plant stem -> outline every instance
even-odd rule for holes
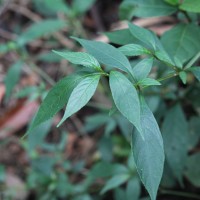
[[[173,77],[175,77],[179,74],[177,73],[171,73],[173,74],[168,74],[168,75],[159,79],[156,80],[159,82],[172,78]],[[150,85],[151,86],[148,85],[146,86],[144,86],[140,89],[142,89],[152,86]]]
[[[159,82],[172,78],[173,77],[175,77],[179,74],[177,73],[173,73],[169,74],[167,76],[163,77],[162,77],[156,80]]]
[[[189,23],[193,22],[192,21],[190,17],[186,11],[181,10],[181,11],[185,16]]]
[[[38,67],[32,63],[29,63],[30,66],[32,70],[36,72],[45,80],[52,86],[56,85],[55,84],[55,81],[46,73]]]
[[[20,48],[22,49],[17,49],[16,51],[24,62],[31,70],[36,72],[37,73],[46,81],[52,86],[56,85],[55,84],[55,81],[44,71],[37,66],[30,60],[29,61],[29,57],[28,53],[27,53],[25,48]]]
[[[186,70],[187,69],[191,67],[200,57],[200,50],[195,56],[195,57],[191,59],[189,63],[186,65],[184,69]]]
[[[188,198],[196,199],[200,200],[200,196],[189,193],[181,192],[179,191],[167,190],[162,189],[160,190],[161,194],[167,194],[165,195],[169,194],[168,195],[180,196]]]

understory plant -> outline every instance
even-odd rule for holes
[[[164,188],[172,188],[177,184],[184,188],[185,178],[195,186],[200,187],[199,169],[195,165],[195,161],[200,160],[200,152],[194,150],[200,137],[199,129],[200,119],[199,115],[200,101],[199,91],[200,87],[200,68],[197,63],[200,56],[200,32],[199,23],[200,1],[196,0],[164,0],[124,0],[120,7],[120,17],[129,20],[133,17],[157,17],[171,15],[179,23],[159,37],[153,32],[129,22],[126,29],[105,33],[113,45],[74,37],[71,38],[83,47],[86,52],[72,52],[53,50],[54,53],[74,64],[79,66],[79,70],[74,73],[63,78],[53,86],[44,99],[28,131],[32,132],[43,123],[50,119],[62,109],[66,107],[63,117],[57,126],[61,126],[67,119],[86,105],[94,95],[102,78],[108,81],[110,94],[113,104],[108,116],[122,115],[128,122],[131,130],[127,127],[128,139],[130,143],[136,169],[143,184],[150,196],[151,200],[156,199],[160,183],[162,187],[159,192],[164,193]],[[103,169],[112,171],[112,178],[108,180],[101,190],[101,194],[127,183],[126,194],[122,188],[114,191],[117,199],[131,200],[135,194],[134,199],[139,199],[140,189],[135,192],[131,193],[132,188],[140,187],[132,175],[131,167],[135,168],[129,163],[129,169],[122,166],[118,168],[102,163],[94,167],[85,183],[84,188],[80,193],[86,191],[92,183],[92,174],[99,170],[103,174]],[[69,192],[72,196],[77,191]]]

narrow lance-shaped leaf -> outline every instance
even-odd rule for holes
[[[95,2],[95,0],[73,0],[72,3],[72,7],[73,11],[74,11],[78,14],[82,14],[86,12],[86,11],[90,9]]]
[[[132,71],[133,71],[133,75],[136,80],[139,81],[147,77],[149,74],[152,68],[153,64],[153,58],[147,58],[145,59],[144,59],[135,65]]]
[[[185,62],[195,55],[200,51],[200,31],[199,27],[194,24],[179,24],[173,28],[168,31],[167,31],[162,35],[161,40],[167,52],[173,57],[177,59],[183,63]]]
[[[134,177],[128,181],[126,189],[126,200],[139,200],[139,198],[141,190],[141,186],[140,181],[138,177]]]
[[[150,78],[145,78],[141,80],[137,83],[141,86],[148,86],[161,85],[161,83],[154,79]]]
[[[180,1],[179,3],[179,0],[164,0],[165,2],[169,4],[174,6],[179,5]]]
[[[35,127],[53,117],[56,113],[62,109],[67,102],[71,93],[76,85],[81,81],[86,74],[82,73],[84,74],[76,74],[69,76],[66,77],[60,80],[48,93],[41,105],[31,126],[29,130],[27,131],[29,132],[35,128]]]
[[[162,130],[164,142],[166,157],[167,163],[168,161],[169,166],[172,170],[173,175],[177,178],[180,183],[182,183],[182,175],[185,163],[187,158],[188,140],[188,124],[185,117],[180,105],[176,105],[168,111],[166,115],[163,123]]]
[[[180,6],[179,7],[180,9],[188,12],[200,13],[200,1],[198,0],[191,0],[193,1],[189,0],[184,0]]]
[[[82,65],[89,68],[95,69],[99,71],[103,71],[102,70],[99,63],[98,62],[94,57],[87,53],[83,52],[64,52],[52,51],[55,53],[61,56],[70,62],[74,64]]]
[[[200,164],[200,153],[195,153],[188,157],[186,164],[186,167],[185,174],[187,178],[194,186],[199,187],[200,187],[200,166],[199,168]]]
[[[110,80],[109,82],[113,98],[115,104],[117,108],[133,125],[137,128],[139,132],[141,132],[140,117],[140,105],[138,95],[136,90],[132,83],[126,78],[126,76],[121,73],[116,71],[112,71],[110,74]]]
[[[137,56],[147,54],[151,54],[151,52],[147,49],[140,45],[136,44],[128,44],[123,46],[119,48],[118,48],[124,55],[129,56]]]
[[[77,38],[73,38],[76,40],[92,55],[100,62],[112,68],[117,68],[123,71],[127,72],[131,72],[132,69],[130,64],[127,58],[116,48],[108,44],[102,42],[92,41]]]
[[[192,67],[187,70],[190,71],[191,71],[193,75],[197,78],[198,81],[200,81],[200,67]]]
[[[137,43],[139,41],[130,33],[129,29],[120,29],[122,30],[111,31],[113,32],[109,32],[103,33],[109,38],[110,42],[115,43],[113,44],[125,45],[133,43]]]
[[[151,200],[156,200],[157,191],[159,186],[163,171],[164,163],[164,155],[163,142],[161,134],[157,123],[151,111],[148,107],[143,97],[140,98],[141,108],[141,121],[143,133],[143,138],[140,136],[142,135],[137,132],[139,131],[134,131],[132,135],[132,144],[133,154],[137,170],[142,181],[145,187],[149,193],[151,198]]]
[[[128,23],[129,27],[129,29],[132,35],[142,42],[150,48],[156,49],[156,44],[154,36],[152,32],[146,29],[135,25],[131,23]]]
[[[61,13],[70,14],[71,10],[69,7],[69,5],[63,0],[35,0],[32,2],[37,11],[38,12],[46,16],[50,16],[55,15],[58,13]]]
[[[44,35],[51,34],[57,31],[66,26],[66,22],[61,20],[42,20],[44,21],[34,23],[34,24],[29,27],[26,31],[21,34],[17,40],[17,43],[20,45],[25,45],[27,43],[44,36]]]
[[[21,70],[23,63],[21,61],[17,61],[19,62],[14,63],[9,69],[7,73],[4,82],[5,80],[6,92],[6,101],[8,100],[14,87],[18,81],[20,77]]]
[[[181,80],[183,83],[184,84],[186,84],[187,80],[187,73],[185,71],[181,71],[179,74],[179,76]]]
[[[164,16],[169,15],[175,12],[176,12],[177,8],[174,6],[172,6],[164,2],[164,0],[124,0],[120,7],[120,14],[121,18],[130,19],[134,16],[141,17],[149,17]]]
[[[73,114],[78,111],[84,106],[86,105],[93,95],[98,85],[100,77],[100,75],[92,75],[83,79],[74,89],[71,94],[67,103],[67,106],[64,115],[62,119],[59,123],[58,126],[59,126],[69,117]]]
[[[114,191],[114,195],[112,196],[114,196],[114,200],[119,200],[126,199],[126,195],[125,190],[120,187],[115,189],[114,189],[113,193]]]
[[[175,65],[174,62],[174,57],[169,55],[163,46],[163,43],[162,45],[161,41],[156,34],[152,32],[152,34],[154,38],[156,46],[155,52],[154,53],[154,57],[155,57],[167,64],[169,64],[173,66]]]
[[[156,58],[161,61],[172,66],[176,65],[173,63],[175,62],[173,62],[165,51],[156,51],[155,54]]]
[[[103,194],[109,190],[113,189],[120,186],[121,185],[127,181],[130,177],[130,175],[128,174],[119,174],[114,176],[110,179],[109,179],[101,191],[101,194]]]

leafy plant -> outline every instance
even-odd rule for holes
[[[74,200],[81,199],[91,199],[89,188],[96,179],[101,178],[106,179],[105,185],[98,190],[102,195],[113,189],[114,198],[128,200],[132,199],[139,200],[141,191],[139,180],[135,173],[136,169],[140,179],[152,200],[156,199],[160,184],[164,187],[173,187],[176,183],[184,187],[183,177],[199,188],[199,170],[195,165],[195,160],[199,160],[199,153],[187,155],[196,146],[200,137],[198,124],[200,119],[199,114],[200,99],[198,94],[200,87],[200,68],[197,62],[200,56],[200,29],[198,25],[200,1],[158,0],[124,0],[120,7],[120,17],[129,20],[133,17],[151,17],[173,15],[181,22],[165,33],[159,39],[152,31],[138,26],[132,23],[128,23],[128,29],[105,33],[112,43],[121,46],[117,48],[110,44],[73,37],[74,41],[80,44],[87,52],[70,52],[55,50],[53,52],[72,63],[79,66],[78,70],[73,74],[63,78],[52,87],[44,99],[28,131],[30,145],[33,149],[42,143],[50,125],[48,120],[66,106],[64,114],[57,126],[62,126],[63,122],[85,106],[93,96],[101,80],[106,79],[109,83],[109,95],[113,103],[112,107],[109,112],[111,116],[105,117],[105,113],[92,117],[85,127],[88,132],[106,123],[105,135],[99,143],[99,148],[105,152],[106,156],[102,157],[102,161],[94,165],[81,185],[72,185],[67,177],[53,169],[57,161],[47,157],[36,158],[33,167],[34,173],[30,173],[30,184],[33,189],[37,181],[41,181],[42,189],[48,188],[50,192],[43,199],[68,197]],[[129,159],[127,165],[111,164],[107,161],[112,160],[112,155],[108,153],[112,142],[109,137],[111,133],[118,125],[131,145],[132,153],[134,160]],[[17,39],[12,48],[16,49],[24,47],[28,43],[46,34],[50,34],[65,27],[66,23],[60,20],[46,20],[33,25]],[[56,4],[49,1],[42,1],[48,11],[39,10],[45,15],[54,15],[59,9],[70,19],[81,16],[95,1],[75,1],[70,6],[61,1]],[[7,99],[10,95],[11,91],[18,79],[9,82],[6,78],[7,88]],[[16,63],[9,72],[7,78],[14,73],[19,74],[19,67]],[[33,136],[41,127],[45,130],[41,136]],[[65,193],[59,196],[63,184],[67,185],[68,189],[64,188]],[[37,0],[34,5],[39,9],[38,4],[41,0]],[[52,173],[52,177],[48,177],[44,172]],[[73,166],[65,170],[73,171]],[[49,163],[44,166],[40,163]]]
[[[175,178],[183,185],[182,177],[187,157],[188,145],[188,123],[185,117],[182,109],[180,103],[174,106],[167,112],[162,128],[165,147],[165,154],[164,152],[163,140],[158,125],[152,112],[145,100],[145,96],[150,86],[159,85],[159,93],[163,87],[171,86],[169,80],[162,84],[163,80],[179,76],[181,81],[186,84],[189,73],[192,72],[199,81],[199,67],[193,67],[193,65],[199,57],[200,45],[200,28],[195,24],[182,24],[178,25],[164,34],[159,40],[153,32],[129,23],[129,28],[124,30],[107,33],[107,35],[112,42],[125,45],[119,48],[100,42],[86,40],[77,38],[73,38],[83,46],[88,53],[64,52],[54,52],[71,62],[82,66],[83,70],[73,75],[73,78],[68,77],[62,80],[63,89],[60,82],[52,88],[42,104],[31,127],[31,131],[39,124],[56,114],[66,103],[67,105],[63,118],[59,124],[60,125],[69,117],[74,113],[81,109],[91,98],[97,87],[100,77],[104,76],[109,78],[109,83],[114,105],[119,112],[133,125],[132,139],[132,148],[136,166],[138,172],[141,180],[149,193],[152,200],[156,199],[157,192],[162,176],[164,165],[164,159],[166,153],[166,161],[169,165]],[[184,13],[188,20],[188,12],[199,12],[192,4],[194,2],[184,1],[180,3],[177,1],[133,1],[125,0],[121,6],[121,16],[131,18],[132,16],[145,17],[168,15],[179,11]],[[129,176],[125,174],[118,174],[109,180],[102,190],[103,193],[127,181]],[[132,67],[126,56],[138,56],[143,54],[146,58]],[[158,68],[158,77],[155,79],[149,77],[152,67],[156,64],[165,66],[162,71]],[[121,190],[116,190],[116,194],[123,195]],[[198,1],[194,1],[196,7],[198,7]],[[130,182],[128,189],[134,183]],[[47,109],[51,107],[51,112]],[[195,58],[190,61],[193,56]],[[76,84],[76,78],[74,77],[78,77]]]

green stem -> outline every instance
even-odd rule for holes
[[[189,23],[193,22],[192,21],[190,17],[186,11],[181,10],[181,11],[185,16]]]
[[[46,73],[38,67],[32,63],[29,63],[31,69],[37,73],[47,82],[52,86],[56,85],[55,84],[55,81]]]
[[[162,77],[156,80],[159,82],[169,79],[173,77],[175,77],[179,74],[177,73],[174,73],[170,74],[166,75],[168,76]]]
[[[37,66],[29,60],[29,56],[27,52],[26,53],[26,49],[24,47],[16,50],[19,55],[24,62],[25,64],[26,62],[28,67],[29,66],[31,70],[36,72],[37,73],[47,82],[52,86],[55,85],[55,81],[44,71]]]
[[[177,76],[179,74],[177,73],[171,73],[173,74],[168,74],[168,75],[159,79],[156,80],[159,82],[172,78]],[[146,86],[144,86],[140,89],[148,88],[146,87],[151,87],[148,85]]]
[[[161,191],[160,189],[161,194],[172,195],[176,196],[180,196],[188,198],[196,199],[200,200],[200,196],[198,195],[188,193],[176,191],[168,190],[161,189]]]
[[[189,63],[184,67],[185,70],[191,67],[200,57],[200,50],[195,56],[195,57],[191,59]]]

